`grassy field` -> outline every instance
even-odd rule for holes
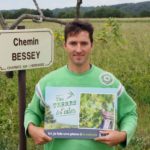
[[[90,20],[93,24],[95,28],[94,41],[95,44],[91,58],[92,63],[108,71],[113,73],[124,85],[129,94],[133,97],[137,104],[138,108],[138,116],[139,116],[137,132],[130,144],[125,150],[150,150],[150,135],[149,137],[150,129],[150,64],[150,18],[142,19],[138,18],[138,21],[133,19],[120,19],[116,21],[112,19],[110,20],[106,19],[104,20],[96,19]],[[0,73],[0,138],[0,150],[6,150],[17,149],[19,141],[18,136],[18,109],[17,76],[17,71],[15,71],[13,79],[7,79],[4,73]],[[27,70],[27,83],[26,98],[27,104],[31,100],[35,85],[38,80],[45,74],[49,72],[58,68],[66,63],[66,56],[63,47],[62,38],[63,40],[62,30],[63,32],[63,26],[58,24],[52,23],[43,23],[39,24],[33,23],[29,20],[25,20],[22,24],[26,26],[26,28],[50,28],[53,30],[55,37],[55,56],[53,65],[48,68],[36,69],[31,70]],[[43,146],[34,146],[32,140],[28,139],[28,150],[41,150]],[[12,19],[7,22],[12,23],[13,21]],[[120,146],[116,149],[120,150]]]

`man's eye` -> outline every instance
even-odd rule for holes
[[[81,45],[84,46],[88,45],[88,42],[82,42]]]
[[[78,43],[75,42],[70,42],[70,45],[74,46]]]

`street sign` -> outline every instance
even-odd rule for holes
[[[46,67],[50,66],[53,62],[53,58],[54,40],[53,33],[48,29],[24,29],[22,30],[0,30],[0,71],[6,71],[23,70],[37,68]]]

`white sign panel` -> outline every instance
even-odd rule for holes
[[[24,29],[22,30],[0,30],[0,71],[5,71],[22,70],[36,68],[47,67],[51,65],[53,61],[53,56],[54,42],[53,33],[48,29]]]

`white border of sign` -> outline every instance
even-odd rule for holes
[[[9,71],[22,70],[38,68],[44,67],[48,67],[53,63],[54,57],[54,39],[53,32],[49,29],[43,28],[45,29],[32,29],[12,30],[0,30],[0,71]],[[25,36],[24,40],[25,39],[32,37],[31,40],[34,36],[35,34],[39,39],[40,41],[38,45],[28,45],[26,44],[28,43],[23,43],[27,45],[23,45],[15,46],[14,47],[12,39],[15,37],[18,37],[18,41],[19,41],[19,37],[23,38]],[[17,52],[18,53],[24,52],[24,58],[28,59],[27,58],[27,56],[25,58],[25,54],[27,55],[27,53],[31,55],[30,53],[33,51],[34,51],[34,60],[32,59],[24,60],[23,62],[23,58],[21,61],[21,55],[23,54],[19,54],[19,60],[18,62],[15,60],[12,61],[12,56],[13,51]],[[40,54],[38,55],[42,56],[40,58],[36,60],[35,56],[37,49]]]

